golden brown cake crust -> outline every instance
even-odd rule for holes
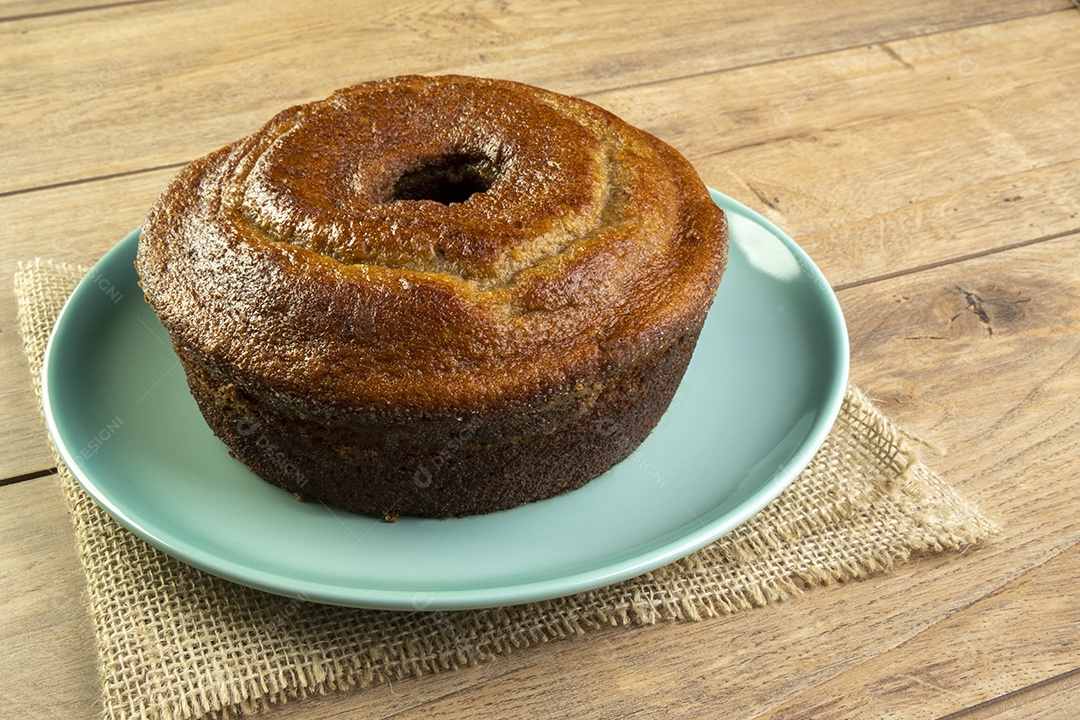
[[[208,422],[250,466],[258,465],[225,436],[243,417],[221,409],[239,405],[339,429],[355,444],[376,443],[380,433],[417,432],[410,422],[476,422],[469,441],[506,443],[523,433],[567,432],[577,422],[604,422],[591,409],[611,403],[605,394],[632,375],[645,384],[658,363],[677,376],[652,403],[665,408],[686,363],[659,360],[689,353],[724,270],[727,251],[726,220],[687,161],[670,147],[591,103],[516,83],[458,76],[407,76],[345,88],[326,100],[287,109],[257,132],[185,167],[155,205],[142,231],[136,265],[148,300],[173,338]],[[220,406],[206,394],[243,398]],[[444,444],[412,453],[412,465]],[[462,514],[444,503],[428,514]],[[355,447],[338,453],[356,468]],[[352,509],[378,513],[393,508],[352,505]],[[595,451],[610,468],[611,450]]]

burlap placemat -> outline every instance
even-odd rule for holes
[[[161,553],[117,525],[89,498],[61,463],[59,473],[64,496],[71,513],[88,586],[88,600],[97,635],[106,718],[193,718],[251,713],[286,700],[444,671],[603,626],[653,623],[662,620],[693,620],[760,606],[821,584],[864,577],[918,553],[961,550],[997,532],[996,527],[917,459],[913,445],[855,389],[850,387],[834,429],[810,465],[778,499],[736,531],[685,559],[626,582],[565,598],[515,607],[463,612],[387,612],[330,607],[266,594],[203,573]],[[39,371],[47,338],[61,306],[86,269],[37,261],[19,266],[15,281],[20,326],[39,396]]]

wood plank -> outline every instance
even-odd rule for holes
[[[1073,13],[1054,22],[1039,18],[835,53],[771,67],[730,71],[705,84],[695,78],[594,96],[597,101],[686,151],[705,180],[762,212],[801,243],[836,286],[1080,229],[1080,131],[1071,108],[1059,102],[1072,79],[1075,56],[1065,36],[1080,32],[1080,14]],[[1048,49],[1045,55],[1030,52],[1034,42]]]
[[[526,650],[482,667],[283,706],[268,715],[274,718],[338,718],[358,715],[405,720],[424,717],[465,718],[484,708],[484,716],[498,720],[525,717],[610,717],[625,716],[700,718],[792,718],[931,717],[982,699],[980,686],[957,692],[931,684],[955,663],[949,652],[965,657],[953,644],[938,648],[932,658],[948,657],[941,665],[927,667],[926,675],[893,679],[875,692],[889,691],[888,696],[870,705],[842,702],[827,707],[813,706],[816,715],[799,714],[799,700],[836,671],[856,686],[864,666],[876,667],[893,642],[902,642],[909,632],[914,638],[936,636],[928,645],[963,639],[941,614],[941,633],[925,599],[905,617],[889,617],[889,608],[905,607],[905,586],[949,583],[951,564],[979,562],[975,556],[921,562],[898,577],[815,590],[792,601],[739,616],[686,625],[611,630]],[[1045,667],[1037,660],[1027,668],[1028,646],[1014,637],[1007,643],[991,641],[997,651],[1014,657],[1013,663],[1032,676]],[[1056,573],[1058,584],[1078,569],[1075,562]],[[955,662],[961,679],[970,679],[971,668]],[[904,690],[907,706],[886,705]],[[850,670],[843,672],[837,657],[846,652]],[[774,709],[788,697],[794,710]],[[1000,669],[982,666],[975,671],[991,675]],[[996,627],[984,630],[979,638],[989,637]],[[704,654],[686,648],[709,648]],[[919,622],[928,623],[920,633]]]
[[[291,3],[247,5],[184,1],[130,6],[0,24],[0,37],[5,45],[5,73],[0,95],[5,101],[8,143],[0,160],[0,192],[190,160],[251,131],[281,107],[327,95],[334,88],[377,77],[412,72],[457,72],[508,77],[576,95],[732,68],[1060,9],[1069,6],[1065,0],[1033,0],[1015,4],[900,2],[881,10],[853,0],[826,4],[810,16],[797,0],[751,5],[736,3],[697,5],[668,0],[635,6],[632,12],[621,4],[535,3],[523,0],[495,5],[431,3],[336,3],[317,13]]]
[[[1080,547],[1074,546],[1061,555],[975,603],[954,613],[891,651],[879,655],[782,705],[759,716],[757,720],[782,720],[811,717],[820,720],[861,716],[870,717],[913,717],[930,709],[937,715],[952,702],[961,705],[977,703],[980,697],[996,697],[1026,688],[1080,667],[1080,648],[1075,647],[1080,635],[1080,614],[1074,580],[1080,575]],[[972,717],[1007,717],[1010,702],[990,702]],[[927,707],[927,693],[945,699],[932,709]],[[1075,684],[1062,684],[1060,693],[1077,692]],[[1027,700],[1019,706],[1031,718],[1032,705]]]
[[[836,698],[844,698],[845,707],[870,708],[871,716],[882,708],[926,708],[928,687],[947,700],[931,710],[938,714],[953,711],[946,703],[973,704],[980,697],[995,697],[1080,666],[1080,606],[1075,578],[1080,575],[1080,521],[1063,495],[1080,470],[1080,310],[1080,280],[1070,259],[1080,256],[1080,237],[1075,236],[846,291],[839,294],[851,321],[854,378],[918,436],[949,438],[949,452],[933,464],[1004,526],[1004,533],[986,553],[1006,552],[1016,564],[1032,545],[1061,551],[1061,555],[900,646],[797,699],[776,717],[828,717]],[[981,572],[993,572],[990,559],[980,553]]]
[[[94,631],[84,599],[85,580],[76,554],[74,536],[55,477],[0,487],[0,501],[4,510],[4,522],[0,522],[0,637],[4,637],[4,651],[0,659],[0,694],[4,717],[75,719],[101,717],[100,692]]]

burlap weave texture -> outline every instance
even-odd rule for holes
[[[451,669],[606,625],[648,624],[663,620],[692,620],[753,608],[824,583],[861,578],[919,553],[964,549],[995,533],[996,527],[920,461],[910,443],[856,388],[849,388],[839,417],[827,441],[797,481],[763,511],[726,537],[682,560],[635,579],[566,598],[507,608],[454,612],[388,612],[331,607],[262,593],[203,573],[156,550],[112,521],[87,495],[61,463],[60,482],[75,528],[99,650],[104,715],[109,718],[193,718],[253,713],[273,703]],[[21,331],[37,388],[44,348],[58,311],[86,269],[37,261],[21,265],[15,279]]]

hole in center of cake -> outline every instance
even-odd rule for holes
[[[391,202],[403,200],[429,200],[448,205],[463,202],[474,194],[487,191],[497,179],[496,166],[488,158],[465,155],[455,155],[435,159],[405,173],[395,182],[391,197]]]

